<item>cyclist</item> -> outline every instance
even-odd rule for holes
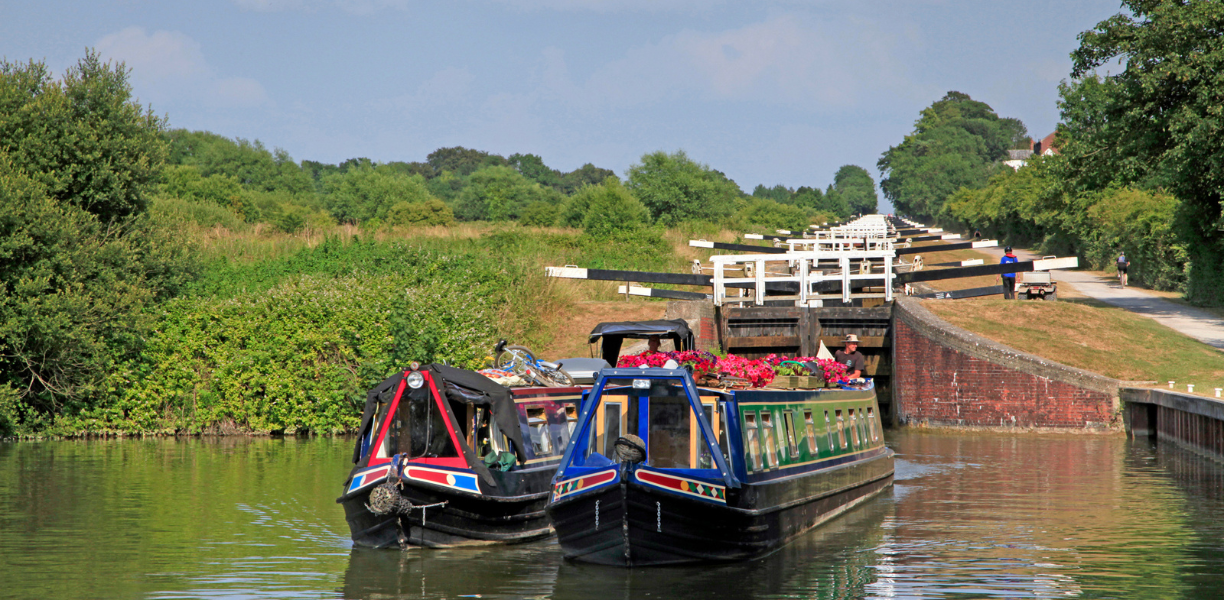
[[[1123,251],[1117,259],[1116,264],[1117,264],[1118,276],[1122,288],[1126,287],[1128,276],[1128,268],[1130,263]]]

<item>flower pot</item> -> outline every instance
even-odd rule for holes
[[[797,381],[798,379],[796,387],[802,389],[814,389],[823,388],[825,384],[823,379],[819,377],[808,376],[796,377]]]
[[[787,389],[795,389],[799,387],[799,380],[804,378],[794,376],[776,376],[771,384],[771,387]]]

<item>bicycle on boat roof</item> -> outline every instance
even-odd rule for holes
[[[571,376],[567,373],[556,363],[537,359],[529,349],[520,345],[509,345],[506,340],[500,340],[494,348],[494,366],[499,369],[503,369],[511,371],[527,380],[533,380],[540,385],[551,387],[568,387],[576,385]]]

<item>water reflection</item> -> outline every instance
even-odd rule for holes
[[[0,444],[0,597],[109,598],[766,598],[879,598],[1028,597],[1217,598],[1224,587],[1224,465],[1170,445],[1113,436],[1017,436],[891,431],[892,446],[898,453],[896,484],[890,491],[758,561],[728,565],[628,570],[566,563],[553,540],[517,546],[486,546],[436,551],[352,550],[340,507],[333,503],[350,456],[347,440],[142,440]]]

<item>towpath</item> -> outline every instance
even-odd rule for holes
[[[1176,303],[1152,294],[1145,290],[1132,287],[1121,288],[1115,277],[1101,276],[1090,272],[1067,270],[1056,270],[1053,277],[1060,285],[1069,284],[1082,294],[1089,297],[1153,319],[1166,326],[1217,348],[1224,349],[1224,320],[1208,312]],[[1023,261],[1042,257],[1027,250],[1015,248],[1015,254]],[[979,248],[982,253],[993,256],[997,260],[1003,256],[1003,248]]]

